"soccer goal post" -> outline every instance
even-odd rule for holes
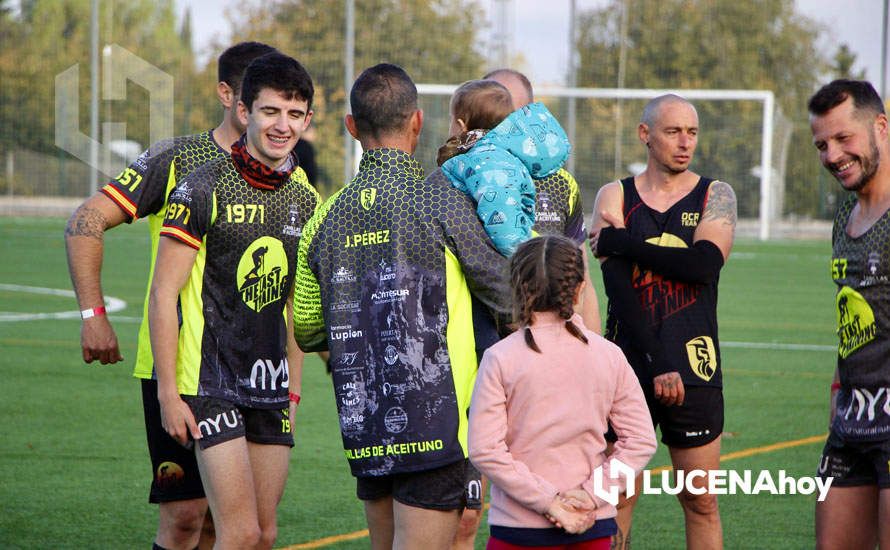
[[[699,114],[700,129],[698,149],[691,168],[700,174],[726,181],[732,185],[738,197],[740,217],[757,219],[757,237],[767,241],[772,235],[773,221],[781,216],[784,184],[784,151],[774,155],[774,121],[777,116],[773,91],[766,90],[640,89],[541,87],[535,90],[537,100],[544,101],[566,128],[573,146],[570,168],[581,186],[585,209],[589,215],[596,191],[605,183],[641,171],[645,166],[645,150],[638,141],[636,130],[643,107],[648,100],[667,93],[674,93],[693,102]],[[449,121],[448,101],[457,85],[418,84],[420,103],[425,112],[425,129],[417,155],[425,166],[435,166],[435,151],[447,137]],[[780,140],[779,148],[787,147],[787,140]]]

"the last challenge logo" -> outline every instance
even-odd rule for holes
[[[276,302],[282,297],[288,281],[287,260],[280,242],[273,238],[265,237],[254,242],[243,254],[239,267],[239,292],[244,303],[255,312],[259,312],[268,305]]]
[[[242,300],[255,311],[259,312],[267,305],[278,300],[284,283],[280,267],[275,267],[266,273],[256,273],[247,278],[241,286],[240,289]]]

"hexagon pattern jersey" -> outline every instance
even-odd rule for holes
[[[706,285],[670,279],[637,263],[633,267],[632,284],[640,303],[642,316],[663,347],[664,357],[680,375],[684,385],[722,387],[722,376],[717,319],[717,300],[718,278]],[[694,234],[706,206],[712,179],[701,177],[693,189],[664,212],[657,211],[644,203],[637,192],[633,177],[621,179],[624,201],[623,212],[627,230],[632,238],[660,246],[685,248],[694,245]],[[652,381],[644,357],[615,314],[610,301],[606,326],[606,337],[619,345],[642,382]]]
[[[536,191],[535,220],[533,229],[538,235],[556,234],[563,235],[573,240],[580,246],[588,238],[583,215],[584,212],[579,188],[575,178],[564,168],[546,177],[534,180]]]
[[[129,223],[139,218],[148,217],[151,251],[148,281],[143,309],[143,319],[139,330],[137,356],[134,376],[140,378],[152,378],[154,373],[147,312],[148,296],[153,276],[159,236],[169,194],[179,181],[194,170],[212,160],[229,155],[213,138],[211,130],[199,134],[178,137],[156,143],[143,153],[117,176],[100,190],[125,212]]]
[[[582,200],[578,185],[574,177],[565,168],[561,168],[549,176],[534,180],[535,192],[535,222],[533,226],[533,236],[546,235],[563,235],[582,246],[587,239],[587,232],[584,220]],[[477,350],[484,350],[500,340],[489,316],[484,314],[476,314],[474,318]]]
[[[182,316],[177,357],[177,384],[181,394],[218,397],[242,406],[257,408],[280,408],[288,402],[288,373],[284,308],[292,290],[299,240],[303,226],[320,204],[319,194],[310,186],[302,168],[296,168],[286,184],[276,190],[263,190],[250,186],[237,171],[231,159],[227,157],[208,163],[185,178],[171,194],[161,235],[176,239],[199,251],[192,271],[179,296]]]
[[[501,322],[508,322],[510,309],[506,259],[497,252],[478,219],[472,199],[452,186],[440,169],[425,180],[419,163],[404,151],[382,148],[365,152],[355,179],[326,202],[306,227],[300,248],[295,306],[295,337],[304,351],[330,350],[330,362],[345,452],[355,476],[376,476],[434,468],[466,458],[467,411],[477,369],[472,322],[471,292]]]
[[[890,338],[887,333],[890,326],[890,213],[886,213],[859,237],[851,237],[846,230],[857,200],[854,193],[838,209],[833,228],[832,277],[838,289],[836,300],[839,346],[837,363],[841,386],[837,396],[837,413],[832,424],[832,431],[848,441],[872,441],[887,440],[890,435],[890,369]]]

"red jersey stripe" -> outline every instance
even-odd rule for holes
[[[201,243],[202,241],[189,233],[179,228],[164,226],[160,232],[161,235],[165,235],[176,239],[193,248],[200,249]]]
[[[116,188],[110,184],[107,184],[100,190],[105,194],[133,219],[135,219],[137,210],[136,205],[127,196],[123,194]]]

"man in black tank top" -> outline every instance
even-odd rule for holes
[[[890,197],[890,162],[880,162],[890,158],[890,129],[882,100],[870,83],[862,81],[836,80],[820,89],[808,102],[813,140],[822,163],[846,190],[854,192],[839,207],[833,227],[832,277],[838,288],[836,297],[839,342],[837,365],[830,393],[830,431],[818,468],[818,476],[832,481],[826,500],[817,503],[815,524],[817,548],[824,549],[890,547],[890,376]]]
[[[593,216],[592,251],[600,258],[605,289],[609,300],[605,336],[621,347],[640,380],[655,425],[661,425],[662,441],[668,445],[674,470],[719,469],[720,438],[723,428],[722,376],[716,316],[718,275],[732,247],[736,222],[736,197],[727,183],[699,176],[689,169],[697,144],[698,118],[694,107],[683,98],[669,93],[647,103],[638,128],[638,137],[648,150],[648,163],[644,173],[604,185],[597,195]],[[678,496],[685,515],[687,548],[722,548],[722,529],[715,495],[694,495],[684,490]],[[619,531],[612,546],[624,549],[628,544],[634,498],[618,505]],[[705,477],[697,485],[706,487]]]

